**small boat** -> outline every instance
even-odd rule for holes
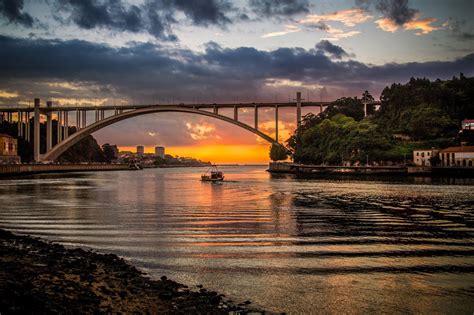
[[[201,180],[204,181],[216,182],[223,181],[224,179],[224,177],[223,172],[219,171],[216,165],[211,165],[209,169],[205,173],[201,175]]]

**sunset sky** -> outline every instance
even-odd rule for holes
[[[462,72],[467,76],[474,75],[474,0],[433,1],[375,0],[320,1],[294,0],[100,0],[1,0],[0,8],[0,106],[27,105],[35,97],[71,106],[78,104],[96,106],[108,104],[154,103],[288,101],[298,91],[311,100],[334,100],[339,97],[360,95],[367,89],[377,98],[384,87],[395,82],[406,83],[412,76],[447,79]],[[173,113],[160,113],[129,119],[108,127],[94,134],[99,143],[117,144],[124,150],[143,144],[149,150],[158,145],[167,147],[167,153],[195,157],[222,163],[255,163],[268,161],[268,144],[251,133],[236,126],[209,118]],[[295,127],[294,110],[284,109],[280,116],[280,140],[286,139]],[[274,133],[274,112],[269,109],[260,113],[260,129],[270,134]],[[253,124],[253,113],[242,110],[239,114],[243,121]]]

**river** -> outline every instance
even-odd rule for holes
[[[129,171],[43,175],[27,178],[0,181],[0,228],[53,240],[69,246],[79,246],[117,254],[156,278],[166,275],[174,280],[190,285],[201,284],[239,302],[249,299],[256,305],[271,311],[293,314],[338,313],[456,313],[472,314],[474,310],[474,182],[469,180],[444,180],[385,178],[340,178],[304,179],[267,173],[264,166],[223,167],[227,181],[219,185],[199,181],[201,168],[151,169],[140,171]]]

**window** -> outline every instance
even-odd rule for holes
[[[418,153],[417,151],[416,156],[419,156],[419,152]]]
[[[471,159],[469,162],[469,166],[472,167],[473,165],[473,163]]]
[[[430,156],[430,152],[429,153],[428,151],[427,156]]]

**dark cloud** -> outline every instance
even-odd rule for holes
[[[457,39],[461,41],[469,41],[474,40],[474,32],[471,30],[466,30],[467,21],[465,20],[449,19],[448,23],[448,27],[452,32],[453,36]]]
[[[324,52],[337,59],[341,59],[344,57],[349,57],[349,54],[341,47],[333,44],[329,41],[327,40],[323,40],[314,46],[318,49]]]
[[[119,48],[77,40],[68,41],[36,39],[19,39],[0,36],[0,83],[4,88],[20,91],[30,91],[41,82],[49,81],[88,82],[95,85],[109,87],[104,90],[97,89],[97,93],[107,93],[111,91],[125,97],[151,100],[151,98],[187,101],[197,100],[204,101],[253,101],[255,95],[269,93],[268,80],[288,80],[299,81],[305,84],[319,84],[327,87],[332,98],[342,96],[333,91],[343,91],[347,95],[359,95],[361,90],[370,89],[375,94],[388,84],[407,81],[410,77],[449,78],[462,71],[467,76],[474,75],[474,53],[453,61],[416,62],[401,64],[369,65],[351,59],[343,60],[333,59],[322,52],[341,57],[346,54],[343,49],[328,42],[320,42],[315,49],[291,48],[280,48],[270,51],[264,51],[249,47],[225,48],[215,43],[209,43],[203,53],[182,49],[170,48],[148,43]],[[273,100],[273,94],[286,88],[282,87],[270,92],[270,99]],[[37,93],[48,93],[44,90]]]
[[[384,17],[389,19],[397,25],[402,25],[414,19],[419,10],[415,9],[409,7],[409,0],[356,0],[356,5],[366,10],[367,10],[373,5],[375,9],[384,15]]]
[[[288,17],[299,14],[309,12],[309,4],[308,0],[249,0],[249,4],[251,8],[258,16],[271,17]]]
[[[106,0],[102,2],[91,0],[58,0],[61,8],[71,12],[71,20],[80,27],[86,29],[92,29],[98,27],[108,27],[112,29],[124,31],[139,32],[143,26],[141,20],[141,11],[137,6],[133,5],[126,7],[121,0]]]
[[[219,25],[223,26],[231,22],[231,19],[226,14],[234,9],[231,3],[226,0],[168,0],[170,7],[180,10],[189,18],[190,18],[194,25],[208,26],[209,25]]]
[[[22,12],[24,4],[24,0],[2,0],[0,3],[0,14],[7,18],[10,23],[15,23],[20,24],[26,27],[32,27],[34,23],[33,17],[27,13]]]
[[[115,31],[146,32],[162,40],[176,41],[177,37],[172,33],[172,26],[179,22],[176,16],[178,12],[182,12],[193,25],[202,26],[216,25],[224,28],[227,24],[232,23],[232,19],[228,16],[229,12],[235,11],[232,5],[228,0],[148,0],[143,4],[139,6],[126,4],[121,0],[103,0],[99,1],[91,0],[56,0],[60,11],[69,13],[70,15],[66,21],[71,21],[80,27],[85,29],[104,28]],[[57,15],[57,20],[62,21]]]

